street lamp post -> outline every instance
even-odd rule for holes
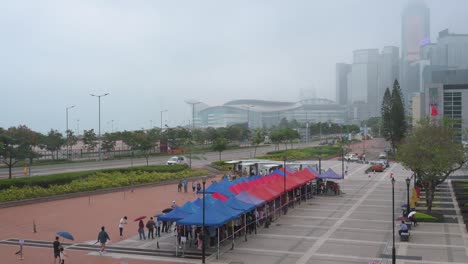
[[[342,145],[341,153],[342,169],[342,177],[344,180],[344,174],[345,176],[344,171],[344,149]]]
[[[392,264],[396,264],[396,258],[395,241],[395,226],[394,219],[395,221],[394,204],[394,187],[395,179],[393,178],[393,174],[391,174],[392,192],[392,231],[393,237],[392,235],[393,240],[392,245]]]
[[[203,192],[203,212],[202,229],[202,263],[205,263],[205,250],[206,246],[205,243],[205,209],[205,192],[206,176],[204,176],[203,178],[202,176]]]
[[[69,107],[66,107],[66,129],[65,134],[67,134],[69,129],[68,122],[68,110],[73,108],[76,106],[74,105],[73,105]],[[69,157],[69,150],[68,141],[67,144],[67,160]]]
[[[163,118],[162,117],[163,113],[168,111],[166,108],[165,110],[161,110],[160,113],[160,127],[162,132],[163,126],[162,128]]]
[[[92,96],[98,98],[98,110],[99,128],[98,132],[99,150],[99,160],[102,160],[101,153],[101,102],[101,97],[104,97],[110,94],[108,93],[100,95],[89,94]]]
[[[405,180],[406,181],[407,189],[407,201],[406,212],[405,217],[407,217],[410,211],[410,205],[409,200],[410,202],[409,195],[409,188],[411,180],[411,179],[407,177]]]

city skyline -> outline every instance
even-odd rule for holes
[[[344,1],[322,2],[296,1],[291,4],[274,1],[223,3],[202,0],[198,5],[186,1],[181,4],[140,1],[136,3],[96,3],[85,1],[73,4],[55,1],[35,2],[8,2],[0,4],[0,32],[6,41],[0,42],[1,72],[2,102],[0,110],[4,114],[0,122],[0,128],[23,124],[43,133],[52,128],[64,132],[66,107],[77,105],[68,111],[70,129],[75,129],[79,124],[80,130],[98,128],[98,101],[89,94],[111,93],[101,100],[102,120],[102,133],[112,130],[132,130],[160,126],[161,122],[170,126],[188,125],[192,118],[191,108],[184,100],[194,99],[213,105],[237,99],[258,99],[282,101],[297,101],[301,89],[314,90],[317,96],[335,100],[335,63],[352,63],[352,50],[372,48],[381,49],[385,46],[401,47],[401,15],[407,0],[394,1]],[[468,18],[462,14],[468,7],[466,1],[425,1],[430,10],[432,43],[437,40],[437,32],[447,28],[453,33],[468,33]],[[161,120],[160,111],[168,109]]]

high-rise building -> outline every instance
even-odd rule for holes
[[[382,103],[383,97],[386,88],[392,89],[394,81],[399,79],[399,48],[392,46],[385,46],[380,54],[378,72],[378,83],[377,98],[379,107]]]
[[[348,78],[347,80],[348,75],[351,70],[351,66],[350,64],[342,63],[337,63],[336,66],[336,102],[340,105],[346,105],[348,100]]]
[[[419,86],[415,83],[419,73],[419,69],[412,67],[411,63],[421,60],[421,47],[429,43],[430,43],[430,14],[429,9],[423,0],[410,0],[408,4],[403,11],[402,15],[401,46],[401,71],[400,76],[401,80],[400,83],[404,97],[407,103],[410,101],[410,96],[419,91]]]
[[[380,110],[378,112],[377,99],[379,53],[378,49],[362,49],[353,51],[353,63],[351,66],[351,71],[348,86],[348,104],[350,105],[351,109],[350,113],[353,115],[348,118],[352,119],[365,120],[371,117],[380,115]]]
[[[468,34],[457,34],[449,33],[448,28],[438,33],[438,41],[431,51],[431,64],[439,66],[446,66],[452,68],[468,68]]]
[[[401,44],[402,50],[402,60],[406,62],[412,62],[420,59],[420,46],[430,42],[430,14],[429,9],[426,5],[423,0],[410,0],[408,4],[403,11],[402,16],[402,40]]]

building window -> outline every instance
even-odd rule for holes
[[[461,142],[462,136],[461,126],[462,120],[462,96],[461,92],[445,92],[444,95],[444,117],[447,117],[451,119],[455,122],[454,124],[454,128],[457,129],[456,135],[456,139]]]

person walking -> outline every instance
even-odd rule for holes
[[[105,251],[106,243],[109,242],[110,242],[110,238],[108,234],[105,230],[105,227],[103,226],[102,225],[101,230],[98,235],[97,242],[95,243],[98,243],[99,242],[101,246],[100,254],[102,255]]]
[[[23,254],[23,250],[24,242],[26,242],[22,239],[21,239],[17,242],[19,242],[19,249],[16,253],[15,251],[15,255],[20,255],[20,260],[24,260]]]
[[[154,239],[154,233],[155,223],[153,219],[153,217],[151,217],[150,220],[147,221],[146,226],[148,230],[148,239],[150,239],[150,238]]]
[[[195,192],[196,188],[195,181],[192,181],[192,191]]]
[[[162,236],[161,235],[161,230],[162,222],[159,218],[159,216],[156,221],[156,228],[155,230],[156,234],[154,234],[158,237]]]
[[[59,256],[60,264],[64,264],[65,263],[65,259],[66,255],[63,247],[60,247],[59,252]]]
[[[138,226],[138,231],[140,240],[146,240],[146,238],[144,230],[145,225],[144,224],[143,220],[140,220]]]
[[[123,237],[123,229],[125,224],[127,224],[127,216],[124,216],[124,217],[120,219],[119,226],[120,239],[124,238]]]
[[[59,237],[57,236],[56,235],[55,240],[53,243],[54,257],[54,263],[55,263],[57,258],[59,258],[59,264],[60,262],[60,246]]]
[[[179,180],[178,185],[178,192],[182,192],[182,180]]]
[[[185,194],[186,192],[187,194],[188,188],[188,183],[187,179],[184,179],[183,184]]]

